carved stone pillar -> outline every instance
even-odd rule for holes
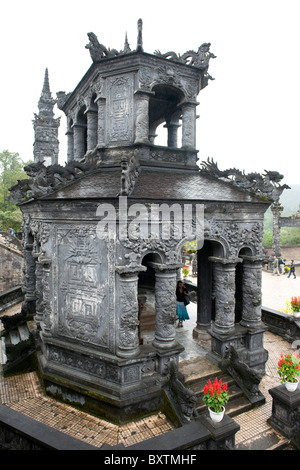
[[[135,143],[149,143],[149,101],[151,93],[140,90],[135,91]]]
[[[117,346],[117,355],[120,357],[130,357],[136,355],[139,350],[139,346],[138,327],[139,323],[138,316],[138,277],[136,273],[125,272],[119,275],[118,309],[119,307],[119,338]]]
[[[97,145],[101,146],[105,145],[105,135],[106,129],[105,125],[106,121],[106,98],[102,96],[98,96],[96,100],[95,101],[98,107],[98,122],[97,127],[98,125],[97,134]]]
[[[159,349],[167,349],[172,348],[175,344],[176,331],[174,324],[176,320],[176,295],[175,297],[177,276],[176,269],[168,270],[162,267],[161,268],[155,263],[150,263],[155,269],[155,297],[156,317],[155,338],[153,342],[153,346]]]
[[[182,148],[188,148],[195,149],[196,145],[196,108],[197,102],[185,102],[180,104],[182,111]]]
[[[26,243],[24,249],[24,262],[25,280],[25,284],[24,288],[25,292],[25,303],[29,304],[33,302],[35,303],[36,297],[36,265],[35,267],[36,261],[33,255],[33,244],[29,243]]]
[[[214,262],[213,269],[214,267],[214,281],[216,286],[215,297],[215,320],[212,327],[213,332],[220,334],[226,334],[230,333],[234,330],[235,318],[235,272],[236,262],[230,261],[222,258],[210,257],[209,260]]]
[[[211,327],[212,313],[212,264],[209,260],[209,256],[211,255],[211,248],[205,244],[203,248],[197,252],[197,283],[198,287],[197,308],[197,322],[196,327],[193,331],[193,337],[196,339],[201,339],[207,335],[207,330]]]
[[[164,127],[167,128],[168,132],[168,138],[167,143],[168,147],[170,147],[177,148],[178,144],[177,133],[178,135],[178,129],[180,126],[180,124],[171,123],[167,123]]]
[[[262,273],[262,261],[259,259],[248,257],[243,257],[242,302],[242,319],[240,323],[243,326],[251,328],[256,328],[261,326],[261,305]]]
[[[79,160],[83,158],[85,154],[86,148],[86,139],[85,135],[86,131],[86,127],[84,124],[76,123],[74,125],[73,123],[74,143],[74,158],[75,160]]]
[[[92,150],[96,147],[98,139],[97,138],[98,122],[98,118],[97,109],[95,108],[90,107],[86,110],[87,120],[87,150]]]
[[[67,139],[67,161],[69,162],[74,159],[74,135],[73,130],[69,129],[66,133]]]

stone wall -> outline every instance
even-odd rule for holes
[[[6,235],[1,232],[0,235],[0,292],[10,289],[21,284],[23,279],[23,255],[21,251],[20,252],[21,246],[20,241],[10,235]]]

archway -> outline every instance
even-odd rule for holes
[[[154,95],[150,97],[149,108],[149,121],[150,141],[154,144],[154,140],[157,136],[156,131],[163,123],[163,127],[167,130],[166,137],[167,142],[163,142],[165,146],[176,148],[178,147],[178,141],[177,131],[180,126],[179,122],[182,112],[179,106],[184,97],[182,91],[174,87],[167,85],[157,85],[153,87]],[[163,145],[161,138],[157,145]]]

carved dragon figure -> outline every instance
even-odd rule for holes
[[[116,49],[107,49],[104,45],[100,44],[98,40],[96,35],[92,32],[87,33],[90,42],[84,48],[89,49],[90,55],[93,61],[93,62],[97,62],[102,59],[106,57],[113,57],[120,54],[119,53]]]
[[[40,197],[53,191],[62,185],[80,177],[84,174],[95,168],[96,163],[92,160],[82,162],[73,160],[73,161],[67,163],[64,167],[58,164],[56,164],[49,166],[45,166],[43,162],[32,163],[24,167],[25,172],[28,174],[29,178],[23,180],[19,180],[18,183],[10,188],[10,198],[12,202],[17,203],[25,200],[31,197],[35,198]]]
[[[190,50],[181,55],[174,52],[170,51],[166,53],[161,53],[158,49],[154,53],[155,55],[174,61],[178,62],[197,67],[202,69],[207,70],[209,65],[209,60],[212,58],[217,58],[214,54],[209,51],[211,43],[204,43],[199,47],[197,52]]]
[[[231,168],[226,170],[220,170],[216,162],[208,157],[207,162],[201,162],[201,173],[215,178],[224,180],[241,189],[249,191],[254,194],[266,197],[273,201],[278,200],[284,189],[291,189],[287,184],[279,185],[284,175],[282,175],[276,171],[269,171],[265,170],[265,174],[262,174],[254,172],[247,174],[235,168]]]

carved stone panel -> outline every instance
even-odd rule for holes
[[[118,143],[128,142],[132,142],[133,138],[133,77],[129,74],[121,76],[108,78],[107,109],[108,117],[107,121],[108,125],[107,131],[108,135],[107,143],[120,142]]]
[[[107,247],[104,240],[99,240],[96,236],[95,226],[85,226],[81,228],[77,227],[57,228],[56,234],[57,250],[56,256],[57,260],[57,273],[56,277],[57,299],[56,312],[57,316],[56,323],[60,335],[101,346],[105,348],[109,348],[109,317],[108,258]]]

